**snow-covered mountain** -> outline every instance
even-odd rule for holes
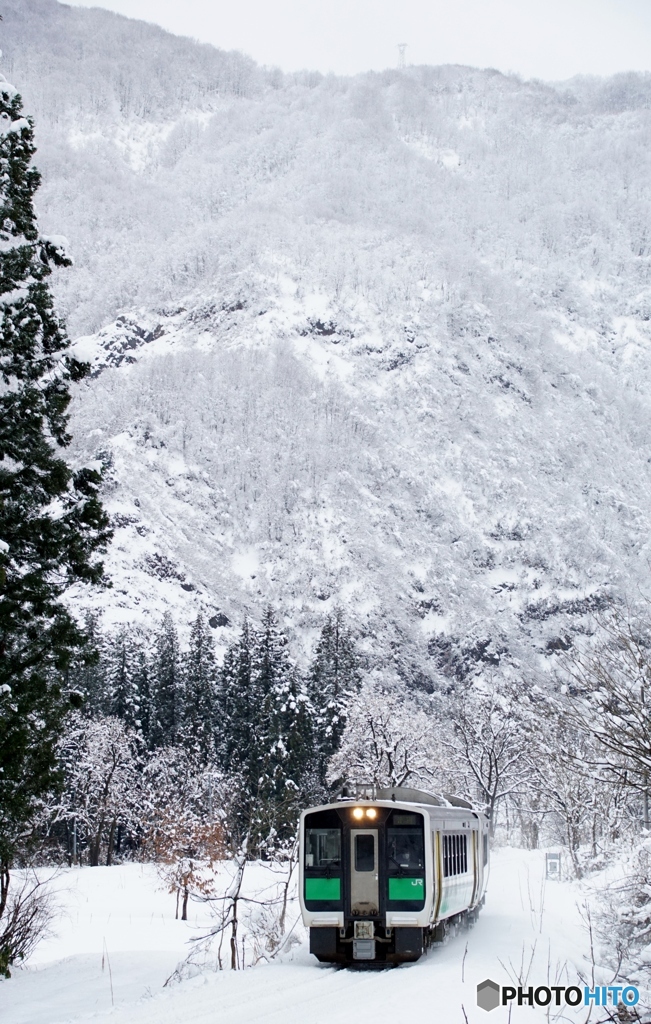
[[[465,67],[413,68],[345,79],[308,73],[290,76],[101,11],[67,8],[50,0],[4,0],[3,65],[38,121],[41,227],[69,237],[77,265],[56,281],[57,296],[94,374],[75,397],[75,459],[100,459],[106,467],[106,501],[117,528],[108,563],[116,584],[101,598],[110,619],[155,618],[170,607],[186,622],[202,607],[223,641],[246,610],[255,615],[268,601],[280,609],[304,649],[330,608],[340,603],[363,636],[370,665],[427,686],[438,678],[478,670],[522,673],[546,666],[609,597],[637,599],[648,577],[650,500],[651,184],[650,169],[651,75],[547,85]]]

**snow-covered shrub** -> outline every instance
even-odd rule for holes
[[[51,893],[46,885],[34,875],[26,874],[21,881],[15,881],[20,877],[17,873],[14,877],[13,888],[9,888],[3,895],[6,901],[2,907],[2,917],[0,923],[0,976],[9,977],[11,965],[24,961],[32,952],[40,940],[48,934],[50,924],[56,914]]]
[[[613,972],[613,977],[623,978],[645,990],[644,1004],[651,1005],[651,838],[646,836],[632,845],[621,844],[611,852],[612,862],[610,867],[597,882],[595,887],[597,912],[596,927],[599,944],[598,954],[600,962]]]

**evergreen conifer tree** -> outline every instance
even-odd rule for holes
[[[250,791],[253,799],[252,844],[263,852],[266,844],[287,841],[293,836],[300,807],[312,789],[315,775],[312,736],[312,714],[305,689],[288,655],[286,634],[279,627],[272,609],[268,607],[258,634],[252,671],[252,686],[259,712],[249,771]]]
[[[215,727],[218,756],[224,771],[232,775],[240,773],[250,761],[256,723],[259,709],[254,698],[251,670],[254,638],[249,622],[245,618],[238,640],[228,648],[220,675],[218,687],[218,711]]]
[[[69,355],[66,332],[55,312],[47,280],[53,268],[70,265],[60,240],[40,236],[32,202],[41,177],[30,164],[35,151],[32,120],[22,116],[21,98],[3,79],[0,83],[0,876],[0,916],[6,896],[6,882],[17,835],[21,835],[37,798],[52,785],[55,764],[54,747],[62,717],[72,701],[64,680],[74,650],[84,643],[83,633],[60,600],[71,583],[99,584],[104,573],[97,556],[109,538],[108,521],[98,497],[100,474],[94,469],[71,470],[61,454],[71,440],[67,431],[70,384],[83,378],[88,368]]]
[[[348,708],[352,699],[359,690],[360,680],[356,654],[352,635],[345,625],[342,610],[337,608],[333,615],[327,617],[317,644],[309,678],[309,693],[314,712],[315,747],[318,757],[320,782],[324,786],[328,762],[339,747],[345,728]]]
[[[206,628],[203,617],[199,613],[192,627],[189,650],[184,658],[184,687],[185,697],[184,742],[186,746],[195,750],[201,762],[206,765],[214,759],[214,733],[216,670],[212,639]]]
[[[152,717],[152,670],[150,658],[148,654],[146,637],[139,636],[134,646],[132,654],[132,668],[133,684],[139,700],[139,712],[135,727],[147,745],[151,747]]]
[[[184,699],[178,637],[171,614],[166,611],[156,640],[153,664],[150,721],[150,741],[152,746],[157,747],[176,743],[181,736],[184,714]]]
[[[140,722],[141,696],[139,690],[139,681],[136,674],[137,645],[134,631],[128,627],[121,627],[109,637],[106,647],[106,713],[123,721],[128,728],[140,731]]]
[[[83,709],[86,714],[95,716],[106,713],[107,703],[106,662],[106,641],[99,624],[99,616],[93,612],[87,612],[84,621],[84,630],[86,641],[83,649],[77,653],[68,670],[68,686],[83,696]]]

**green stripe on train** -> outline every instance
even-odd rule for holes
[[[338,901],[341,897],[341,882],[339,878],[305,878],[305,899],[317,901]]]
[[[389,878],[389,900],[417,900],[422,901],[424,898],[424,879],[420,878]]]

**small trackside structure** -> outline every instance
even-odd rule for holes
[[[449,933],[464,925],[474,924],[484,899],[488,865],[488,821],[465,801],[449,795],[434,795],[407,788],[378,789],[371,786],[357,786],[344,792],[336,802],[303,811],[300,823],[300,901],[303,920],[310,933],[310,951],[322,962],[345,964],[363,961],[387,965],[417,960],[430,945],[441,943]]]

